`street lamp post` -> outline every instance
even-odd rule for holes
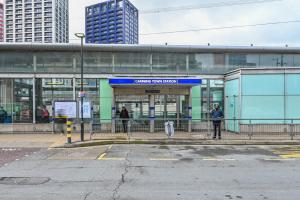
[[[84,97],[83,92],[84,94],[83,83],[83,41],[85,37],[85,34],[83,33],[76,33],[75,35],[76,37],[81,39],[81,73],[80,90],[80,102],[81,102],[80,106],[81,112],[80,110],[81,116],[81,141],[84,141],[84,124],[83,107],[83,103]]]

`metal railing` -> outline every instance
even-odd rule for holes
[[[102,120],[98,119],[85,123],[85,129],[86,133],[93,133],[94,135],[101,134],[121,134],[126,133],[139,134],[144,133],[155,134],[165,134],[165,122],[170,121],[174,121],[175,138],[176,135],[191,136],[199,136],[199,138],[208,139],[212,138],[214,134],[214,125],[212,119],[176,119],[172,118],[168,119],[148,119],[115,119],[114,124],[112,119]],[[220,123],[221,125],[221,134],[223,139],[239,139],[243,140],[262,139],[300,139],[300,119],[222,119]],[[56,129],[55,124],[50,123],[40,124],[20,124],[16,123],[12,124],[2,124],[0,126],[0,132],[5,133],[19,133],[23,132],[34,133],[53,133],[57,132]],[[75,128],[74,133],[79,132],[80,126],[75,119],[73,127]],[[151,121],[154,121],[154,131],[150,133]]]
[[[259,139],[294,139],[298,136],[300,136],[300,119],[222,119],[220,123],[221,129],[221,134],[223,139],[240,139],[244,140]],[[165,122],[170,121],[174,121],[174,126],[175,134],[186,134],[203,136],[200,138],[208,139],[214,136],[214,119],[195,119],[191,120],[187,119],[154,119],[154,133],[163,133],[165,130]],[[124,130],[124,124],[122,119],[117,119],[115,122],[115,133],[150,133],[150,119],[126,120],[125,124],[126,128]],[[112,133],[112,124],[99,125],[97,130],[94,130],[94,133]],[[192,132],[188,133],[189,124]],[[104,125],[104,129],[100,128]]]

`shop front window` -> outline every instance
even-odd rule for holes
[[[39,123],[48,123],[51,121],[52,113],[52,106],[54,101],[63,100],[73,100],[74,97],[73,92],[73,79],[53,78],[43,78],[45,79],[39,78],[41,79],[36,79],[36,122]]]
[[[202,101],[201,106],[202,110],[201,115],[202,119],[206,119],[210,118],[210,114],[213,109],[214,109],[218,104],[222,110],[224,108],[223,103],[224,105],[224,81],[222,80],[203,80],[203,82],[201,88],[201,93]]]
[[[0,122],[9,124],[12,123],[32,123],[33,119],[32,110],[32,100],[33,88],[32,79],[0,79],[0,106],[2,111],[1,118],[2,118]]]
[[[83,86],[86,96],[84,100],[85,101],[91,102],[91,104],[93,108],[93,119],[100,119],[100,88],[99,90],[100,84],[100,80],[98,79],[84,79],[83,82]],[[80,79],[76,79],[76,94],[78,102],[80,101],[80,98],[78,96],[78,95],[80,91]]]

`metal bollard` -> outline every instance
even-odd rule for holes
[[[72,143],[71,137],[72,137],[71,133],[72,135],[72,127],[71,127],[73,123],[72,121],[68,120],[67,121],[67,143],[70,144]]]

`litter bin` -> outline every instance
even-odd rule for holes
[[[169,122],[165,122],[165,132],[168,136],[169,137],[175,136],[174,135],[174,122],[172,121],[167,121]]]

